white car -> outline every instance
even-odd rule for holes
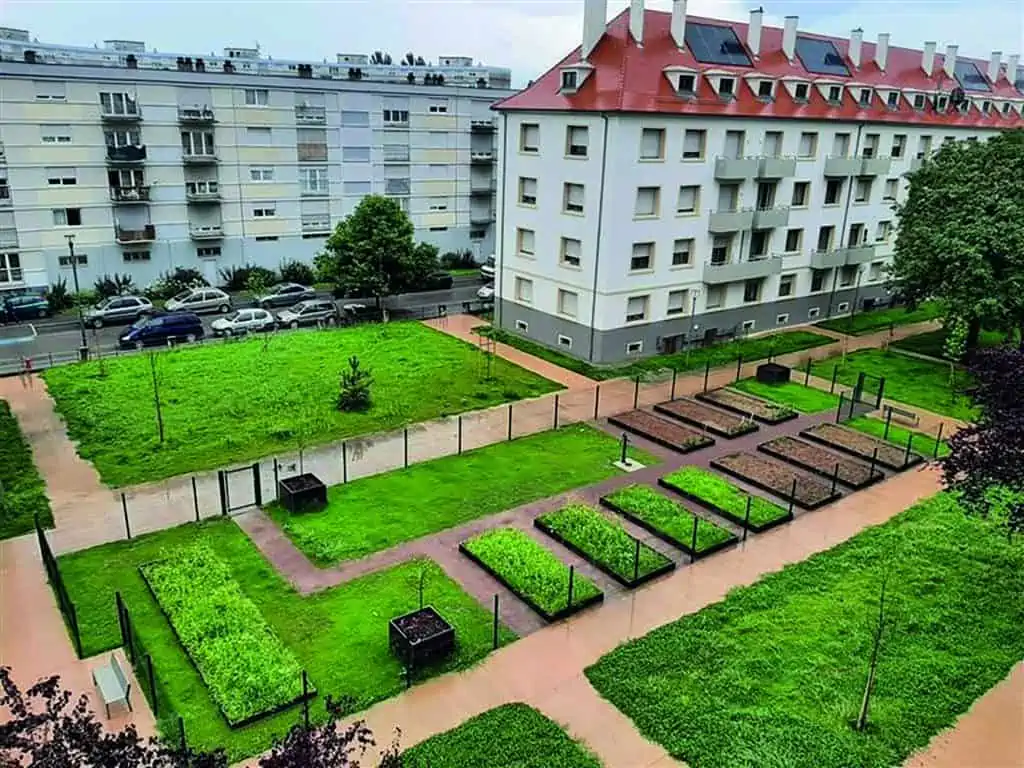
[[[218,312],[225,315],[232,310],[231,296],[219,289],[210,287],[198,287],[181,292],[166,302],[165,307],[168,312],[192,312],[196,313],[211,312]]]
[[[486,301],[493,300],[495,293],[495,287],[493,283],[480,287],[477,292],[477,297]]]
[[[276,329],[276,322],[270,311],[260,308],[238,310],[224,317],[215,319],[211,324],[211,330],[215,336],[230,336],[243,335],[251,332],[268,331]]]
[[[492,281],[495,279],[496,269],[496,263],[495,256],[491,255],[484,264],[480,268],[480,278],[485,281]]]

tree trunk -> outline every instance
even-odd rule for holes
[[[981,326],[981,322],[980,318],[972,318],[968,324],[968,330],[965,345],[965,350],[973,350],[977,348],[980,340]]]

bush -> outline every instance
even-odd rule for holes
[[[278,281],[278,276],[274,271],[251,264],[229,267],[220,269],[219,273],[222,283],[221,287],[226,291],[240,291],[247,290],[251,279],[256,284],[264,284],[269,287]]]
[[[31,450],[20,430],[19,425],[7,402],[0,399],[0,540],[32,531],[34,515],[38,513],[43,526],[52,526],[52,515],[44,484],[34,464]]]
[[[74,300],[68,289],[66,279],[62,278],[50,285],[45,294],[47,300],[52,311],[55,313],[71,308],[74,304]]]
[[[440,260],[441,265],[446,269],[471,269],[477,266],[472,251],[468,249],[461,251],[448,251],[441,255]]]
[[[99,299],[105,299],[113,296],[117,296],[132,293],[135,289],[134,282],[132,276],[128,274],[116,274],[112,276],[105,274],[94,282],[94,290]]]
[[[316,282],[316,276],[312,267],[306,263],[295,260],[291,260],[282,263],[279,268],[280,276],[281,280],[285,282],[292,282],[304,285],[311,286]]]
[[[193,288],[207,286],[208,282],[198,269],[177,267],[173,272],[165,272],[155,281],[145,289],[144,294],[152,300],[164,300],[169,299],[181,292]]]

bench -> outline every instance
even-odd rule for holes
[[[885,405],[883,410],[887,418],[891,418],[902,422],[911,426],[918,426],[920,420],[919,416],[915,412],[889,405]]]
[[[107,719],[111,718],[109,708],[111,704],[124,703],[132,712],[132,706],[130,700],[130,690],[131,684],[128,680],[115,654],[111,654],[109,665],[104,666],[93,669],[92,676],[94,683],[98,689],[104,703]]]

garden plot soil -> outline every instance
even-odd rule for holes
[[[711,390],[698,394],[697,398],[734,412],[746,415],[752,415],[755,419],[770,424],[778,423],[797,417],[796,412],[786,406],[775,404],[765,400],[730,389],[724,388]]]
[[[788,500],[793,490],[793,480],[796,479],[796,489],[794,502],[803,508],[812,509],[827,503],[837,497],[832,494],[831,485],[801,472],[788,463],[755,453],[734,453],[717,458],[710,463],[712,467],[731,475]]]
[[[425,610],[397,618],[394,623],[407,638],[414,641],[432,637],[447,630],[448,626],[442,618],[432,611]]]
[[[788,461],[798,466],[831,479],[838,465],[838,480],[855,488],[860,488],[885,477],[876,469],[872,474],[870,465],[848,456],[827,450],[820,445],[789,436],[781,436],[757,446],[760,450],[771,456]]]
[[[634,410],[608,419],[610,423],[629,430],[664,446],[682,452],[688,452],[714,444],[714,440],[698,431],[643,410]]]
[[[758,430],[757,424],[740,416],[713,408],[691,398],[681,398],[655,405],[654,409],[660,413],[696,426],[705,428],[710,432],[728,438],[745,434]]]
[[[921,456],[912,452],[907,462],[905,449],[904,449],[870,435],[838,425],[825,423],[813,426],[802,431],[801,436],[820,442],[854,455],[860,458],[870,460],[876,448],[878,464],[891,469],[900,470],[923,461]]]

